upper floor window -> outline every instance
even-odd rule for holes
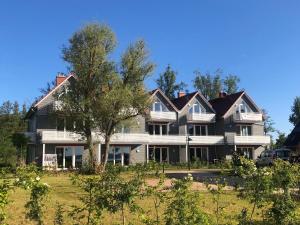
[[[192,125],[188,125],[188,129],[189,135],[194,136],[204,136],[208,135],[208,126],[206,125],[201,125],[196,124]]]
[[[163,112],[168,111],[166,107],[162,102],[157,100],[158,101],[156,101],[153,103],[152,108],[151,110],[157,112]]]
[[[167,130],[167,124],[149,124],[148,126],[148,130],[150,135],[167,135],[168,131],[167,132],[168,128]]]
[[[190,107],[189,112],[191,114],[193,113],[198,114],[205,113],[205,111],[198,102],[196,103],[195,103]]]
[[[244,136],[251,136],[252,134],[252,126],[250,125],[238,125],[237,128],[237,135]]]
[[[242,101],[241,104],[239,104],[237,111],[237,112],[242,113],[247,113],[251,112],[251,110],[249,106],[247,105],[245,101]]]

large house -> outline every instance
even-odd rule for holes
[[[152,103],[147,117],[136,116],[136,125],[131,127],[123,127],[113,135],[109,158],[112,163],[124,165],[147,162],[151,160],[175,164],[188,162],[188,159],[212,162],[223,159],[230,158],[234,151],[254,159],[270,144],[270,137],[264,134],[262,112],[250,97],[243,91],[228,95],[220,93],[219,97],[208,101],[200,92],[195,92],[186,94],[182,92],[178,93],[178,98],[171,100],[158,88],[149,93]],[[57,104],[54,96],[64,85],[68,85],[74,76],[56,76],[56,87],[32,106],[27,114],[28,124],[28,130],[27,134],[31,139],[28,148],[28,162],[35,162],[43,166],[55,166],[59,168],[77,168],[81,166],[85,153],[85,142],[79,135],[70,131],[70,124],[67,119],[56,118],[52,113]],[[97,161],[101,160],[101,151],[104,147],[103,139],[95,134],[97,142]]]

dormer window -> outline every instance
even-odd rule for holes
[[[197,103],[199,102],[195,103],[190,107],[189,112],[191,114],[195,113],[196,114],[206,113],[205,112],[204,110],[199,103]]]
[[[247,113],[251,112],[251,111],[248,105],[243,101],[242,100],[241,104],[239,104],[237,111],[239,113]]]
[[[168,111],[165,105],[160,101],[155,101],[152,106],[152,111],[159,112],[163,112]]]

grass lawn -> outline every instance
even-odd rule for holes
[[[45,175],[42,179],[42,181],[48,183],[51,187],[51,191],[46,202],[45,215],[46,224],[53,224],[53,220],[57,202],[65,205],[66,210],[69,210],[71,205],[76,205],[80,204],[79,196],[83,193],[78,188],[73,186],[67,173],[65,174],[62,173],[57,175],[53,174]],[[10,199],[11,201],[7,207],[8,217],[7,223],[15,225],[25,225],[33,224],[25,218],[25,210],[24,205],[29,197],[29,192],[16,187],[16,189],[10,193]],[[245,207],[250,208],[251,207],[247,201],[236,198],[236,191],[226,191],[221,200],[225,207],[224,214],[222,221],[223,223],[232,224],[237,224],[236,215]],[[209,214],[211,218],[214,218],[215,205],[212,198],[211,194],[203,190],[199,193],[201,194],[201,200],[199,203],[204,212]],[[120,214],[114,214],[114,215],[106,213],[104,216],[104,224],[117,224],[121,223],[121,219]],[[151,198],[140,200],[138,200],[139,205],[148,210],[152,208],[153,203]],[[137,215],[127,213],[127,220],[135,224],[141,224]],[[260,220],[260,215],[255,215],[255,219]],[[71,224],[71,221],[66,221],[66,224]]]

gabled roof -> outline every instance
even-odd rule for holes
[[[239,92],[221,97],[210,100],[209,101],[212,106],[219,116],[224,116],[235,103],[235,102],[246,92],[242,91],[240,92]]]
[[[194,93],[190,93],[185,95],[181,97],[176,98],[172,100],[173,104],[180,110],[182,110],[187,103],[198,93],[196,92],[192,92]]]
[[[163,92],[161,89],[157,88],[158,89],[155,89],[149,92],[150,96],[152,97],[158,93],[160,93],[164,98],[172,107],[177,113],[178,109]]]
[[[56,86],[47,94],[41,98],[38,102],[34,104],[34,107],[36,107],[47,98],[62,86],[66,83],[66,81],[70,79],[71,77],[75,77],[74,76],[73,74],[69,74],[64,81],[60,83],[60,84]]]
[[[197,91],[185,95],[181,97],[173,99],[172,101],[175,106],[180,110],[182,110],[197,96],[199,96],[207,105],[212,111],[212,112],[216,112],[215,111],[211,105],[203,95],[198,91]]]

